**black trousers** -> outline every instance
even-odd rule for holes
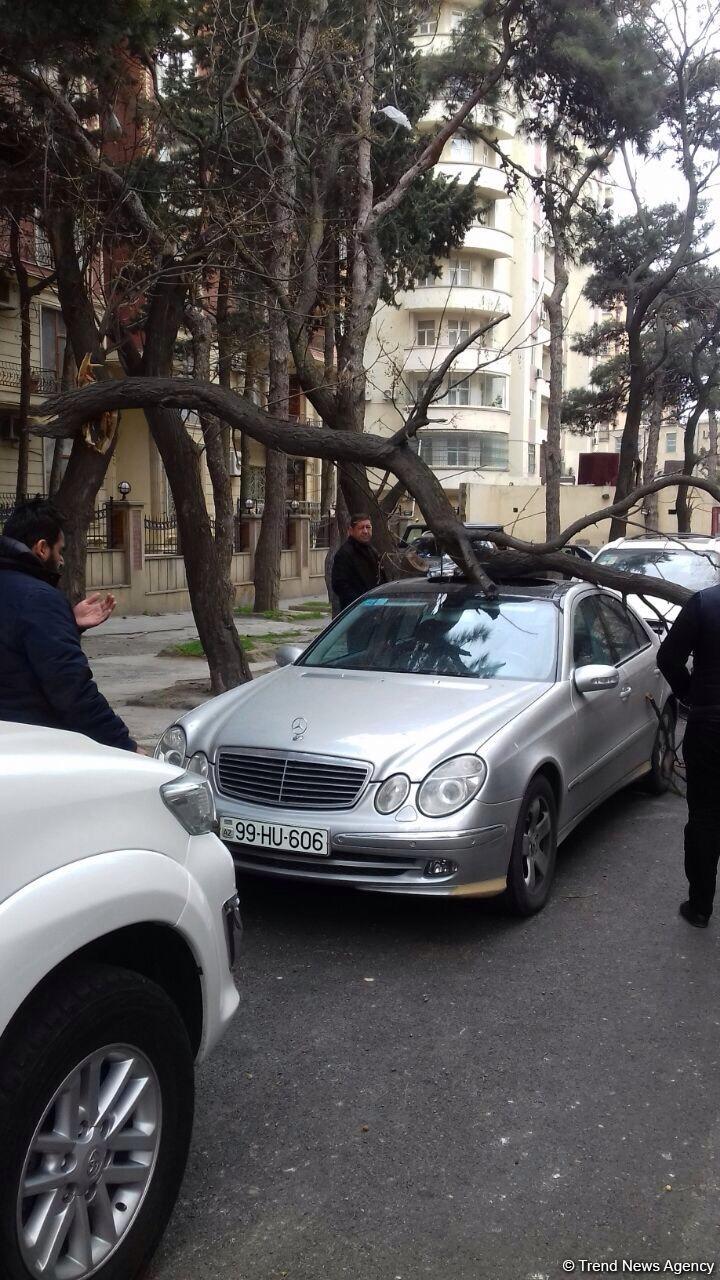
[[[689,900],[692,908],[708,916],[712,913],[720,848],[720,720],[693,719],[691,715],[686,731],[683,746],[687,785],[688,821],[685,830],[685,870],[689,885]]]

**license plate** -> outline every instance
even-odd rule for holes
[[[315,856],[329,856],[329,836],[326,830],[305,828],[272,823],[226,817],[220,817],[220,838],[225,841],[274,851]]]

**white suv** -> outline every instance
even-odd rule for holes
[[[239,920],[233,863],[214,833],[213,799],[206,780],[166,764],[98,745],[75,734],[2,723],[0,733],[0,1268],[4,1280],[131,1280],[145,1267],[167,1223],[182,1179],[192,1127],[195,1060],[207,1055],[233,1014],[239,1001],[231,971]]]
[[[702,535],[682,534],[669,538],[665,537],[647,538],[641,537],[617,539],[603,547],[594,558],[597,563],[623,571],[639,573],[678,584],[693,592],[720,584],[720,539]],[[680,607],[658,597],[629,595],[627,603],[656,631],[662,636],[678,615]]]

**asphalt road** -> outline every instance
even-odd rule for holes
[[[417,1280],[551,1280],[564,1274],[563,1259],[600,1261],[622,1260],[718,1262],[720,964],[720,919],[706,931],[692,930],[676,914],[684,886],[680,852],[684,805],[676,798],[650,799],[633,790],[608,803],[563,846],[554,896],[543,914],[527,922],[511,921],[493,903],[437,902],[250,886],[244,888],[245,949],[241,968],[242,1006],[233,1029],[200,1074],[195,1141],[182,1196],[153,1274],[154,1280]]]

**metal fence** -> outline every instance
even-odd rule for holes
[[[328,548],[330,544],[330,536],[332,520],[328,515],[317,519],[310,520],[310,543],[311,549],[321,549]]]
[[[122,508],[112,498],[95,510],[91,521],[88,527],[88,551],[123,550],[125,542],[124,532],[125,524]]]
[[[145,538],[145,550],[147,555],[181,555],[178,525],[176,516],[167,516],[163,518],[144,517]]]
[[[15,492],[5,491],[0,493],[0,526],[10,517],[17,504],[17,501]],[[46,496],[40,493],[21,495],[20,501],[25,501],[36,498],[40,499]]]

